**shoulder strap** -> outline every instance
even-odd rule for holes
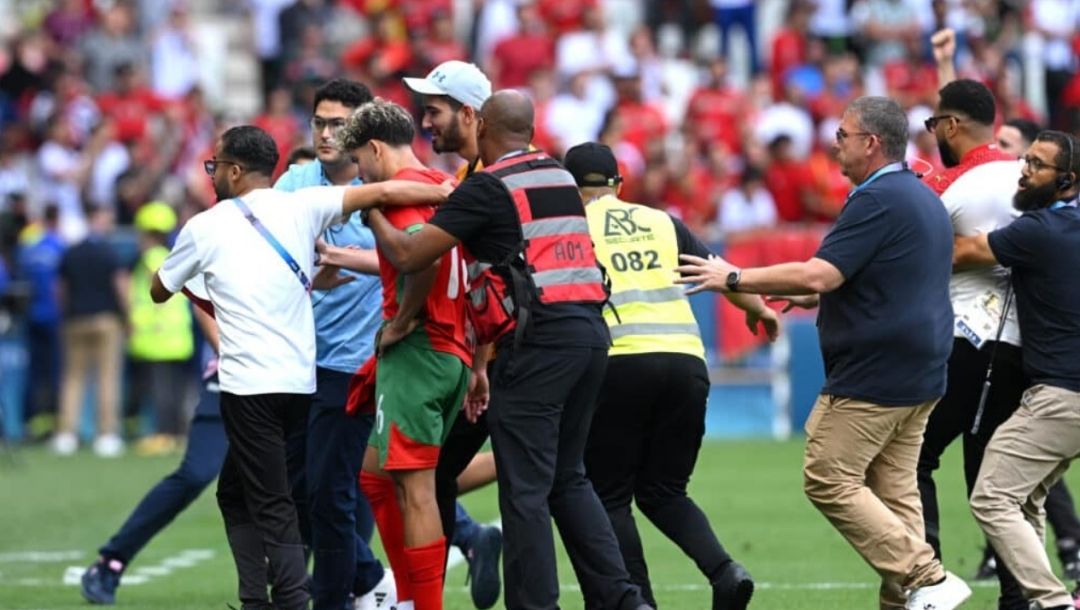
[[[298,279],[306,292],[310,293],[312,290],[312,283],[300,266],[292,256],[285,248],[253,213],[249,207],[240,197],[232,199],[245,217],[253,227],[274,249],[289,267],[292,272]]]

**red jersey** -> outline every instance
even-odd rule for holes
[[[924,176],[922,181],[933,190],[939,196],[944,193],[955,180],[972,168],[985,163],[997,161],[1015,161],[1016,157],[1003,151],[994,143],[979,146],[968,151],[960,160],[958,165]]]
[[[469,367],[472,362],[472,352],[467,338],[466,323],[467,287],[467,272],[461,246],[457,246],[441,257],[435,282],[428,295],[422,311],[424,330],[434,351],[456,355]],[[399,312],[399,300],[404,288],[404,278],[380,251],[379,267],[383,290],[383,316],[386,321],[392,318]],[[426,223],[435,214],[435,207],[424,205],[411,206],[389,206],[384,209],[384,215],[394,227],[409,232]],[[393,178],[439,185],[452,177],[438,170],[407,168],[398,172]]]
[[[742,135],[739,126],[745,124],[746,103],[744,97],[735,89],[726,87],[720,88],[703,87],[694,91],[688,102],[686,113],[688,122],[693,128],[693,132],[700,142],[719,140],[725,143],[730,151],[737,153],[742,150]]]

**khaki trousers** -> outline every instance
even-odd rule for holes
[[[970,500],[972,512],[999,556],[1016,578],[1028,599],[1043,608],[1073,604],[1069,592],[1053,573],[1045,548],[1045,514],[1043,507],[1048,490],[1063,475],[1071,460],[1080,453],[1080,393],[1045,385],[1035,385],[1024,393],[1020,405],[1011,418],[998,427],[989,444]]]
[[[85,395],[87,376],[93,368],[97,374],[98,408],[97,435],[118,434],[118,424],[120,368],[122,354],[123,328],[118,314],[103,313],[65,321],[62,327],[63,365],[58,432],[77,434],[78,421]]]
[[[903,608],[907,598],[906,590],[932,584],[944,578],[944,570],[925,540],[920,498],[916,480],[916,467],[927,421],[937,399],[910,407],[890,407],[829,395],[820,395],[806,424],[807,439],[804,466],[804,490],[807,497],[855,549],[881,576],[880,605],[882,609]]]

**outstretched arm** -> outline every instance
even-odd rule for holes
[[[958,270],[991,266],[999,263],[989,245],[987,233],[974,236],[954,236],[953,269]]]
[[[938,88],[943,87],[957,78],[954,63],[956,48],[956,36],[954,31],[948,27],[933,34],[931,38],[932,48],[938,75]]]
[[[355,212],[385,205],[402,205],[437,204],[445,202],[453,188],[447,183],[435,185],[406,180],[391,180],[387,181],[353,186],[346,188],[343,200],[343,215],[347,216]]]

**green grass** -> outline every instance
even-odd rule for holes
[[[876,607],[876,576],[801,495],[801,444],[798,440],[780,443],[764,441],[708,442],[704,445],[691,492],[704,509],[724,544],[752,573],[760,585],[751,607],[762,609],[840,609]],[[96,548],[113,532],[148,488],[176,465],[178,457],[105,460],[83,453],[63,460],[36,449],[20,451],[13,462],[0,454],[0,610],[70,610],[87,608],[75,586],[61,584],[67,566],[83,566],[92,559]],[[213,558],[142,584],[122,586],[118,594],[118,609],[222,609],[235,598],[235,577],[212,492],[205,494],[145,549],[130,569],[154,565],[185,549],[212,549]],[[663,609],[700,610],[709,606],[703,578],[681,553],[638,515],[657,599]],[[947,567],[967,578],[978,561],[981,538],[964,502],[958,450],[949,451],[939,477]],[[464,502],[477,519],[487,521],[498,518],[494,488],[488,488],[465,497]],[[449,610],[471,609],[461,566],[449,573],[445,607]],[[16,552],[83,550],[83,558],[46,562],[11,561],[3,556]],[[563,585],[562,608],[579,610],[581,603],[571,569],[560,549],[560,574]],[[996,609],[996,586],[979,586],[965,609]]]

